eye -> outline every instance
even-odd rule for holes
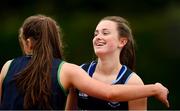
[[[103,31],[103,35],[107,35],[111,33],[108,31]]]
[[[96,37],[98,35],[98,31],[95,31],[94,33],[94,37]]]
[[[94,37],[97,36],[97,33],[94,33]]]

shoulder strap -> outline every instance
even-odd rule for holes
[[[95,70],[97,62],[96,61],[92,61],[92,62],[82,64],[81,67],[81,68],[85,70],[89,75],[89,76],[93,77],[92,76]]]
[[[123,65],[123,66],[120,72],[119,73],[119,74],[116,80],[115,84],[125,84],[127,80],[128,80],[132,72],[127,66]]]
[[[127,83],[126,82],[129,78],[132,73],[132,72],[128,67],[127,70],[124,75],[123,75],[121,79],[122,83],[123,84]]]
[[[80,66],[80,67],[86,71],[86,73],[89,67],[90,63],[85,63]]]

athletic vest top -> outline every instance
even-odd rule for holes
[[[81,110],[128,110],[128,102],[119,102],[107,101],[103,100],[93,97],[89,96],[86,94],[80,91],[78,91],[78,108]],[[132,72],[131,70],[124,65],[123,65],[119,72],[119,74],[117,76],[116,80],[113,81],[112,85],[121,84],[125,84],[128,80]],[[96,67],[97,62],[95,61],[90,62],[92,63],[86,63],[81,65],[82,68],[88,73],[90,77],[92,77]]]
[[[18,90],[16,86],[15,81],[13,83],[12,80],[13,80],[15,75],[23,69],[24,69],[31,58],[30,56],[24,56],[16,58],[12,61],[6,76],[3,82],[2,88],[2,92],[0,109],[9,110],[20,110],[24,109],[23,106],[24,97],[22,93]],[[61,85],[59,80],[58,79],[58,70],[60,70],[61,66],[62,60],[58,59],[54,59],[53,61],[51,77],[52,85],[52,92],[51,96],[50,101],[52,108],[53,109],[65,109],[65,105],[67,97],[67,95],[65,91]],[[29,109],[41,109],[37,104],[36,106],[31,106],[33,107]]]

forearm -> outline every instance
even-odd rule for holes
[[[158,92],[156,91],[158,91],[157,87],[153,84],[151,85],[141,85],[143,86],[137,85],[120,85],[122,86],[115,85],[115,88],[112,88],[112,94],[110,94],[108,99],[110,99],[112,101],[127,101],[136,99],[143,98],[151,96],[155,96]]]

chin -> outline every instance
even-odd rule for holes
[[[106,53],[102,51],[95,51],[95,54],[98,56],[105,55]]]

